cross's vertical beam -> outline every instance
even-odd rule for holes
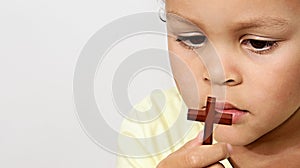
[[[216,98],[212,97],[208,97],[207,99],[206,106],[205,110],[201,110],[189,109],[188,111],[188,115],[187,119],[190,120],[196,121],[205,122],[204,129],[203,144],[206,145],[211,145],[213,140],[213,127],[214,123],[219,124],[228,125],[232,125],[232,114],[229,114],[217,112],[215,108],[216,104]]]
[[[205,113],[206,117],[204,130],[203,145],[211,145],[213,140],[212,134],[213,130],[213,128],[215,117],[215,108],[216,98],[212,97],[208,97],[207,100],[206,108]]]

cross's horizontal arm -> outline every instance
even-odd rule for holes
[[[198,121],[205,122],[207,116],[205,110],[199,110],[189,109],[188,114],[188,120]],[[216,112],[215,113],[214,123],[220,124],[231,125],[232,125],[232,114],[229,114]]]

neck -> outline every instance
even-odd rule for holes
[[[235,167],[240,167],[237,165],[248,165],[259,164],[256,166],[262,167],[262,165],[267,167],[268,166],[274,167],[274,165],[280,167],[283,163],[285,168],[289,164],[293,164],[300,165],[300,131],[299,126],[300,116],[300,107],[290,118],[281,125],[263,136],[252,143],[246,146],[234,146],[233,150],[234,152],[230,160]],[[284,160],[284,162],[281,161]]]

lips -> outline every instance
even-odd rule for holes
[[[226,102],[216,102],[215,107],[216,111],[220,113],[231,114],[232,114],[232,122],[233,124],[238,123],[243,116],[249,113],[249,111],[248,110],[240,109],[231,104],[232,103]]]

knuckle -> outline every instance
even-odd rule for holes
[[[185,161],[186,165],[192,166],[195,165],[196,161],[196,159],[194,155],[186,155],[185,157]]]
[[[193,153],[187,153],[185,156],[185,161],[186,165],[190,166],[188,167],[194,167],[198,165],[196,164],[198,164],[200,159],[199,158],[198,156]]]

